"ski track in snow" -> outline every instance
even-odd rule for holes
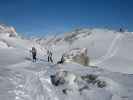
[[[38,67],[37,65],[40,65],[38,64],[42,62],[43,61],[39,62],[41,61],[37,61],[37,63],[34,63],[30,61],[24,61],[24,62],[13,65],[8,67],[10,69],[16,72],[18,72],[23,73],[19,75],[22,76],[23,76],[24,73],[26,75],[26,79],[25,80],[21,80],[21,81],[25,81],[24,84],[17,84],[15,85],[19,85],[15,87],[20,87],[21,85],[22,89],[17,89],[13,90],[16,95],[15,100],[21,99],[20,100],[23,98],[25,98],[25,100],[59,100],[57,96],[56,98],[56,94],[54,92],[54,88],[48,79],[43,78],[42,73],[35,70],[26,69],[29,67],[29,66],[33,68]],[[31,87],[29,87],[33,85],[31,84],[33,84],[35,84],[30,82],[37,82],[37,84],[35,86]],[[20,95],[22,92],[23,94],[26,93],[27,90],[29,95],[25,96],[26,95]],[[34,96],[36,93],[36,96],[30,97],[32,96],[31,94],[33,91]],[[28,88],[33,90],[31,92],[31,90],[26,89]],[[42,87],[43,87],[43,90],[39,88]],[[44,61],[43,63],[45,63]],[[45,72],[44,70],[43,72]],[[38,93],[39,91],[39,95]],[[42,86],[39,86],[40,85]],[[27,98],[29,99],[26,99]]]
[[[94,61],[96,62],[92,62],[92,65],[97,66],[104,61],[112,57],[113,56],[114,56],[118,49],[117,44],[118,41],[122,41],[120,40],[125,36],[122,34],[118,34],[114,39],[111,44],[106,54],[100,58],[96,60]]]

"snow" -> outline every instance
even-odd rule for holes
[[[99,66],[100,68],[104,68],[111,71],[115,72],[119,72],[131,74],[133,73],[133,69],[132,64],[133,66],[132,59],[133,61],[133,56],[131,52],[133,49],[132,42],[133,38],[133,34],[130,32],[125,32],[123,33],[115,31],[103,29],[90,29],[82,31],[75,36],[77,38],[73,40],[72,43],[69,43],[69,41],[65,41],[64,38],[58,42],[55,44],[51,45],[53,43],[50,43],[50,49],[53,51],[54,59],[55,62],[59,61],[63,53],[68,52],[73,49],[76,48],[87,48],[88,52],[88,55],[90,59],[90,65],[93,66]],[[69,36],[70,40],[75,37],[73,37]],[[71,35],[71,33],[67,34],[70,35]],[[56,40],[55,38],[54,40]]]
[[[2,41],[0,41],[0,48],[7,48],[9,46],[7,44]]]
[[[60,37],[56,37],[52,36],[50,38],[37,40],[38,42],[35,40],[22,39],[22,38],[18,36],[12,37],[4,33],[0,34],[0,93],[0,100],[132,100],[133,96],[133,86],[132,88],[133,80],[133,68],[132,70],[133,61],[132,63],[133,57],[132,52],[133,48],[132,44],[133,40],[133,34],[129,32],[122,33],[110,30],[102,29],[84,29],[79,31],[72,37],[73,41],[71,41],[71,33],[65,35]],[[81,64],[72,61],[70,62],[66,62],[63,64],[56,64],[57,61],[59,61],[63,53],[67,53],[71,55],[71,50],[76,55],[81,52],[74,51],[75,48],[87,48],[91,66],[85,66]],[[57,80],[60,76],[65,82],[56,86],[51,82],[51,75],[57,75]],[[91,83],[87,83],[86,79],[85,81],[82,77],[87,75],[97,75],[96,84]],[[37,62],[32,62],[31,57],[30,50],[33,45],[37,48]],[[54,63],[47,62],[46,49],[50,49],[53,53]],[[106,82],[106,86],[102,87],[98,87],[98,81],[102,82]],[[64,37],[68,36],[70,41],[66,41]],[[11,31],[7,33],[12,33]],[[63,94],[63,90],[65,91]]]

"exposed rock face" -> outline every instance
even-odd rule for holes
[[[91,89],[93,88],[91,87],[96,88],[103,88],[107,86],[105,85],[107,85],[105,81],[101,80],[99,80],[97,75],[90,74],[88,75],[83,76],[77,75],[71,72],[67,71],[60,71],[56,73],[50,77],[51,79],[51,83],[55,86],[57,87],[60,86],[64,87],[62,89],[62,91],[65,95],[66,94],[71,91],[75,91],[75,90],[81,93],[85,90],[89,91]]]
[[[14,27],[3,25],[5,24],[1,24],[0,27],[0,34],[5,34],[9,36],[10,37],[16,37],[17,35],[17,33]]]
[[[73,32],[65,33],[64,36],[64,41],[71,43],[74,43],[72,42],[82,37],[86,37],[86,36],[90,35],[92,30],[88,28],[88,29],[77,28],[77,30],[76,28]]]
[[[86,48],[80,49],[81,48],[77,48],[75,49],[74,49],[65,54],[64,57],[65,61],[73,61],[83,65],[88,66],[89,64],[89,57],[87,55],[87,49]]]

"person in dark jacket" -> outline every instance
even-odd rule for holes
[[[37,51],[35,47],[32,47],[31,51],[29,51],[33,54],[32,55],[33,62],[36,62],[37,58],[36,59]]]
[[[57,62],[57,64],[63,64],[65,60],[64,58],[64,54],[63,54],[60,61]]]
[[[47,52],[48,56],[48,62],[52,62],[53,63],[52,55],[53,55],[51,51],[48,50]]]

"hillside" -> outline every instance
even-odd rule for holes
[[[39,39],[37,38],[32,40],[30,39],[24,39],[19,36],[17,32],[9,31],[10,27],[6,26],[6,27],[2,25],[3,29],[0,33],[0,81],[1,79],[0,88],[0,100],[132,100],[133,96],[133,88],[132,86],[133,82],[133,78],[132,61],[133,59],[131,51],[133,50],[132,43],[133,37],[131,32],[123,32],[123,33],[105,29],[82,29],[74,31],[75,32],[66,33],[60,36],[51,36],[44,39],[43,38]],[[56,64],[60,59],[63,53],[67,55],[66,60],[71,57],[75,57],[75,54],[79,59],[83,59],[81,57],[83,48],[87,48],[84,54],[88,53],[87,54],[90,60],[90,65],[86,66],[79,63],[74,62],[73,60],[65,62],[64,64]],[[33,45],[37,50],[37,62],[32,62],[32,58],[29,51]],[[53,52],[53,57],[54,63],[47,62],[46,48]],[[16,34],[18,35],[12,36],[10,34]]]
[[[120,32],[112,30],[104,29],[81,29],[73,32],[67,33],[66,33],[62,36],[51,36],[44,40],[42,39],[40,39],[40,44],[45,47],[51,49],[54,53],[55,61],[58,61],[63,53],[67,52],[75,48],[87,48],[91,66],[99,66],[100,68],[104,68],[114,72],[119,72],[131,74],[133,73],[133,69],[132,64],[133,56],[131,52],[133,49],[132,43],[133,39],[133,35],[132,32]]]

